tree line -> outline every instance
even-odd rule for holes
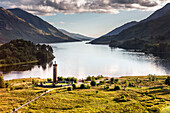
[[[52,47],[48,45],[42,44],[44,45],[37,44],[36,46],[33,42],[29,41],[26,41],[22,39],[16,39],[18,40],[13,40],[8,43],[4,44],[1,46],[0,47],[0,64],[10,64],[23,62],[38,61],[43,61],[45,62],[53,59],[54,58],[53,51]]]

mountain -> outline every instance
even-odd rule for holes
[[[109,44],[112,38],[113,37],[117,35],[124,30],[128,29],[129,28],[138,24],[138,22],[134,21],[127,23],[119,27],[104,35],[98,38],[91,41],[90,43],[93,44]]]
[[[144,23],[140,23],[123,31],[118,35],[116,37],[112,37],[112,40],[109,45],[112,47],[119,47],[127,49],[140,49],[144,48],[145,44],[154,44],[164,42],[170,42],[170,11],[168,16],[168,14],[167,14],[156,19],[153,19]]]
[[[18,17],[20,18],[17,18],[26,22],[24,23],[28,23],[31,26],[38,29],[38,30],[42,32],[48,36],[50,36],[54,38],[54,39],[47,41],[49,40],[45,41],[42,42],[60,42],[71,41],[75,41],[77,40],[73,39],[70,37],[64,34],[54,27],[47,22],[43,20],[37,16],[31,14],[21,9],[17,8],[13,9],[8,9],[8,13],[9,11],[11,12]],[[23,28],[22,30],[24,30]],[[37,42],[39,42],[38,40]],[[21,39],[21,36],[20,37]]]
[[[5,8],[0,7],[0,43],[5,43],[11,40],[12,40],[20,38],[27,40],[29,40],[35,42],[46,42],[61,41],[56,39],[54,38],[56,37],[47,34],[43,32],[44,31],[38,29],[32,25],[28,23],[22,19],[18,17],[12,13],[8,10],[4,9]]]
[[[62,29],[58,29],[59,31],[72,38],[77,40],[84,41],[88,40],[92,40],[93,38],[82,35],[81,34],[71,33],[67,31]]]
[[[162,16],[169,15],[170,13],[169,14],[170,10],[170,3],[167,4],[162,8],[154,12],[152,15],[145,19],[140,22],[142,23],[152,20],[156,19]]]

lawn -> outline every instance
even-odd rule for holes
[[[157,112],[158,113],[162,111],[169,111],[170,101],[170,87],[164,84],[164,82],[167,77],[165,76],[159,76],[156,81],[149,81],[149,77],[127,77],[119,78],[119,82],[114,84],[106,83],[102,85],[94,86],[89,89],[81,89],[77,86],[78,88],[71,91],[67,91],[67,87],[57,88],[45,95],[41,97],[37,100],[29,104],[18,111],[19,112],[40,112],[38,113],[47,112],[59,112],[63,113],[72,112],[102,112],[129,113],[129,112],[134,113],[153,113]],[[42,94],[43,92],[48,90],[48,88],[37,87],[31,83],[32,77],[28,79],[21,79],[8,81],[15,89],[10,90],[10,88],[1,88],[0,91],[0,112],[11,112],[13,108],[16,108],[38,96]],[[122,86],[121,90],[113,90],[116,84]],[[134,86],[132,87],[127,87],[129,82],[132,82]],[[105,85],[109,85],[109,89],[104,89]],[[35,80],[45,81],[41,79],[37,79]],[[124,86],[127,86],[125,89]]]

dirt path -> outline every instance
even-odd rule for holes
[[[52,88],[54,89],[51,89],[47,91],[46,91],[39,96],[32,100],[23,105],[16,109],[11,112],[12,113],[16,112],[20,109],[32,102],[36,100],[42,96],[46,94],[55,89],[57,88]]]

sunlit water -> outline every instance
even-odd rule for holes
[[[91,76],[103,75],[105,76],[112,77],[129,76],[136,75],[134,76],[141,75],[145,75],[152,74],[161,75],[170,74],[169,65],[170,64],[152,56],[145,55],[144,53],[134,52],[129,52],[125,50],[117,48],[118,49],[112,49],[107,46],[108,45],[95,45],[85,44],[85,42],[74,42],[70,43],[60,43],[50,44],[53,48],[55,57],[57,57],[52,62],[56,61],[58,65],[58,76],[68,77],[69,76],[73,76],[79,78],[79,79],[84,78],[90,75]],[[7,74],[4,74],[4,77],[6,80],[20,78],[38,77],[43,78],[52,78],[53,70],[53,68],[48,65],[47,65],[46,69],[42,69],[44,68],[38,66],[34,66],[31,70],[25,71],[13,71]]]

